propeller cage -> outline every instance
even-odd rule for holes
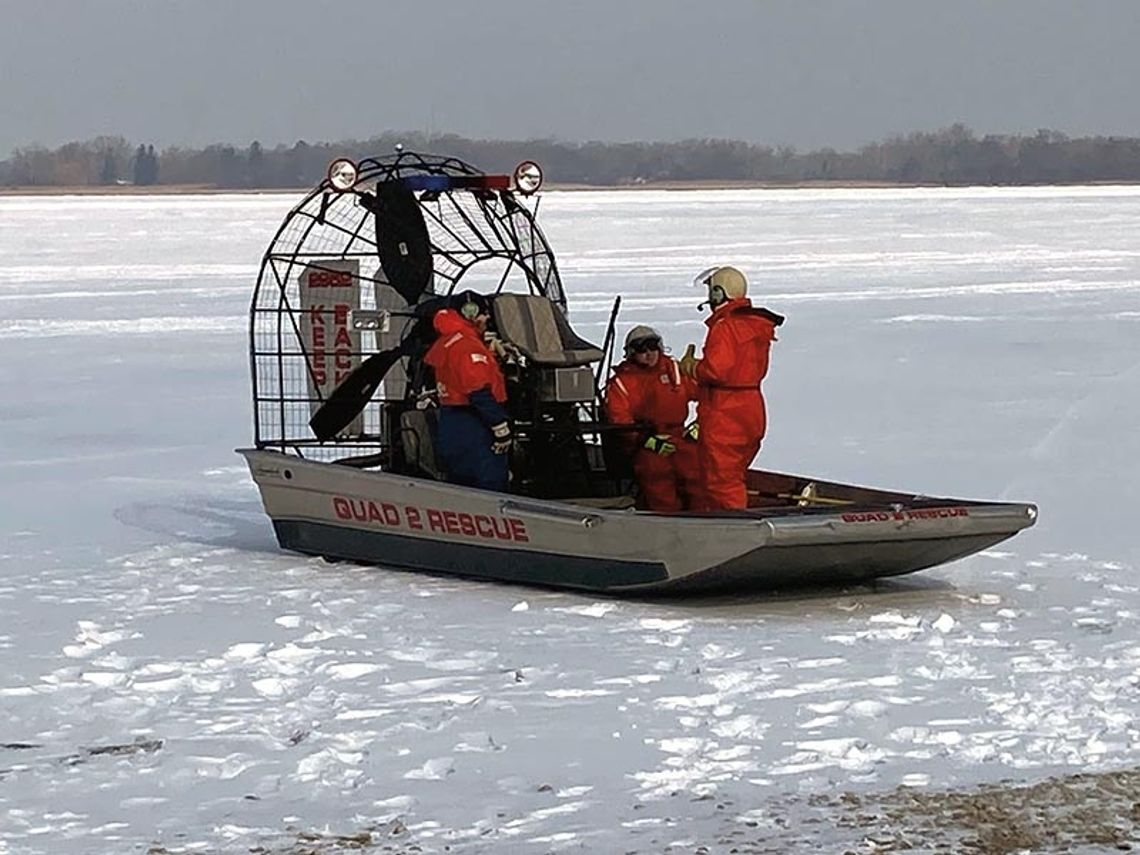
[[[400,417],[409,397],[408,359],[399,360],[355,419],[327,443],[317,440],[308,422],[330,394],[368,356],[400,345],[415,323],[415,306],[433,298],[469,289],[488,295],[507,289],[547,297],[564,313],[566,301],[554,257],[530,210],[502,183],[458,159],[401,151],[389,157],[361,160],[352,189],[337,189],[327,178],[287,215],[263,258],[251,305],[250,343],[255,443],[258,448],[291,451],[315,461],[384,453],[398,439]]]

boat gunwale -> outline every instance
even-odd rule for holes
[[[471,491],[483,496],[498,496],[500,501],[520,508],[533,503],[537,509],[548,507],[553,511],[576,511],[582,515],[618,519],[659,520],[669,522],[692,521],[756,523],[777,519],[817,518],[849,514],[886,513],[902,511],[923,511],[957,507],[1023,514],[1035,520],[1038,511],[1037,504],[1027,502],[984,500],[914,494],[910,496],[891,490],[815,479],[807,476],[757,469],[747,470],[760,476],[812,481],[830,487],[883,494],[878,501],[853,500],[842,505],[815,505],[801,506],[788,499],[789,504],[722,510],[661,512],[630,508],[605,508],[576,503],[567,499],[542,498],[477,488],[385,470],[362,469],[327,461],[316,461],[270,449],[236,448],[236,452],[249,460],[251,455],[272,455],[292,463],[324,469],[329,468],[353,478],[407,481],[409,486],[448,493]]]

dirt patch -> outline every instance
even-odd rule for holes
[[[845,795],[809,799],[810,804],[831,814],[836,829],[857,832],[859,847],[854,852],[892,852],[924,849],[993,855],[1020,852],[1054,852],[1089,846],[1095,851],[1140,851],[1140,768],[1094,774],[1076,774],[1027,785],[1007,782],[964,792],[922,790],[905,786],[881,795]]]
[[[979,855],[1140,852],[1140,768],[1051,778],[1035,783],[1004,782],[964,791],[934,790],[902,787],[883,793],[791,796],[766,802],[745,814],[738,814],[740,805],[706,796],[690,800],[708,809],[703,817],[675,815],[655,834],[614,842],[625,855],[784,855],[789,852],[824,852],[845,855],[875,855],[898,852]],[[451,843],[418,841],[398,819],[351,834],[339,835],[289,829],[280,839],[242,850],[259,855],[349,855],[353,853],[415,855],[505,851],[544,852],[544,847],[514,840],[507,842],[490,832],[484,840]],[[172,855],[185,850],[153,846],[149,855]],[[684,843],[663,843],[662,838],[688,838]],[[720,833],[702,834],[719,826]]]

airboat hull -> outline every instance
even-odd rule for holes
[[[833,498],[830,506],[803,507],[784,491],[807,479],[756,471],[749,474],[754,494],[774,505],[734,513],[703,515],[666,515],[578,506],[569,502],[524,498],[381,471],[364,470],[263,450],[243,449],[244,455],[282,548],[296,552],[395,568],[492,580],[611,593],[656,593],[779,588],[840,584],[911,573],[961,558],[1003,541],[1036,521],[1034,505],[919,497],[819,481],[810,482]]]

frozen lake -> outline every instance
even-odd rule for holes
[[[540,208],[581,335],[600,341],[614,294],[625,294],[620,333],[636,322],[658,325],[675,354],[704,334],[691,277],[712,263],[734,263],[750,275],[755,300],[787,316],[765,385],[770,429],[761,457],[766,468],[939,495],[1037,501],[1039,524],[995,551],[879,586],[751,599],[629,602],[330,564],[280,552],[236,448],[250,443],[246,310],[261,254],[296,196],[0,198],[0,849],[0,853],[291,852],[304,840],[323,853],[364,845],[431,852],[730,852],[866,847],[866,833],[805,811],[816,794],[885,793],[901,785],[930,792],[1140,766],[1140,533],[1140,188],[1088,188],[547,193]]]

